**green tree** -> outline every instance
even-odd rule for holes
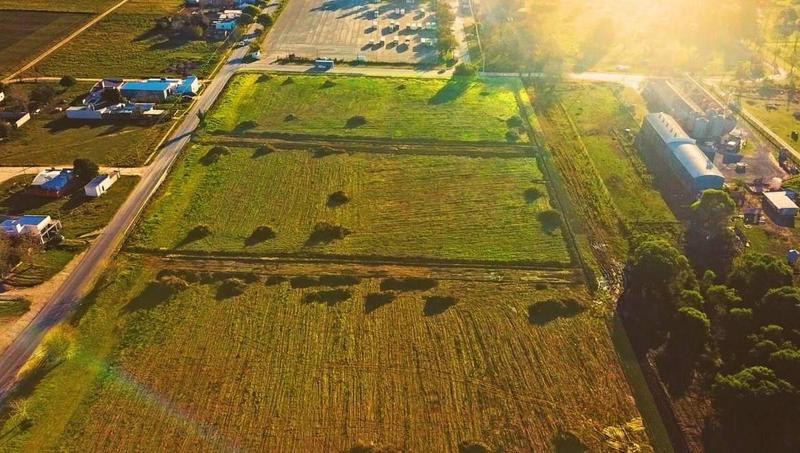
[[[244,13],[237,19],[237,23],[241,25],[248,25],[254,23],[254,18],[251,14]]]
[[[680,291],[687,287],[687,281],[692,280],[692,275],[686,257],[668,242],[662,239],[651,239],[642,242],[635,250],[630,265],[630,288],[639,293],[644,299],[655,298],[674,305]]]
[[[692,361],[701,353],[706,349],[710,336],[710,322],[704,313],[692,307],[682,307],[677,312],[671,328],[669,346],[672,350],[672,352],[681,354],[687,359]]]
[[[251,5],[247,5],[249,6],[244,7],[242,11],[244,14],[248,14],[252,17],[256,17],[260,15],[261,11],[258,7]]]
[[[59,82],[60,86],[67,88],[76,85],[77,81],[76,78],[70,75],[66,75],[61,78]]]
[[[87,182],[99,174],[99,166],[91,160],[83,158],[74,159],[73,166],[74,177],[80,182]]]
[[[796,388],[800,383],[800,350],[793,348],[785,348],[772,353],[769,358],[769,365],[776,373],[780,378],[784,379],[793,384]]]
[[[746,306],[751,307],[771,289],[792,285],[793,279],[792,269],[781,259],[765,254],[747,254],[739,259],[735,264],[728,278],[728,286],[734,288],[743,299]]]
[[[692,204],[691,208],[693,217],[692,221],[708,231],[716,231],[726,227],[730,221],[731,216],[735,213],[735,203],[727,193],[721,190],[706,190],[702,194],[699,200]]]
[[[758,323],[763,325],[768,324],[772,324],[779,325],[787,329],[800,329],[800,288],[787,286],[785,287],[771,289],[755,307],[755,316]]]
[[[274,21],[273,17],[269,14],[265,13],[263,13],[257,16],[257,22],[264,27],[268,27],[273,25]]]

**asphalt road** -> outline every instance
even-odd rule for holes
[[[105,229],[87,251],[72,273],[31,323],[0,356],[0,401],[4,400],[15,384],[17,372],[32,354],[50,328],[62,321],[71,312],[94,285],[111,258],[120,248],[128,231],[134,224],[138,216],[164,180],[173,164],[199,124],[198,111],[206,112],[213,104],[234,72],[242,66],[242,59],[247,53],[246,46],[233,51],[229,58],[209,84],[168,140],[163,145],[157,156],[145,171],[139,183]]]

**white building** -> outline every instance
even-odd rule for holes
[[[84,186],[84,191],[86,196],[95,198],[100,196],[107,192],[114,183],[119,179],[120,175],[119,171],[115,171],[109,174],[100,175],[92,179],[89,183]]]
[[[789,218],[793,219],[797,214],[800,209],[796,203],[789,197],[785,191],[779,191],[777,192],[765,192],[764,195],[765,200],[770,208],[780,217]]]
[[[52,220],[49,215],[24,215],[19,217],[6,219],[0,224],[0,228],[6,234],[11,237],[17,237],[21,235],[30,235],[39,239],[43,244],[57,235],[61,228],[61,222]]]

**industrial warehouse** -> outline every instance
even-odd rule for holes
[[[664,113],[653,113],[646,116],[640,132],[636,140],[636,145],[652,169],[666,168],[686,190],[694,194],[710,189],[721,189],[725,181],[723,176],[713,163],[697,145],[695,140],[691,138],[671,116]],[[656,169],[653,173],[660,173]]]

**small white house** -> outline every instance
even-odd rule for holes
[[[100,175],[92,179],[89,183],[84,186],[84,191],[86,196],[95,198],[100,196],[107,192],[114,183],[118,180],[120,175],[119,171],[115,171],[110,174]]]
[[[24,215],[16,218],[9,218],[0,223],[0,229],[9,236],[14,237],[22,235],[30,235],[39,239],[43,244],[56,236],[61,228],[61,222],[52,220],[49,215]]]

